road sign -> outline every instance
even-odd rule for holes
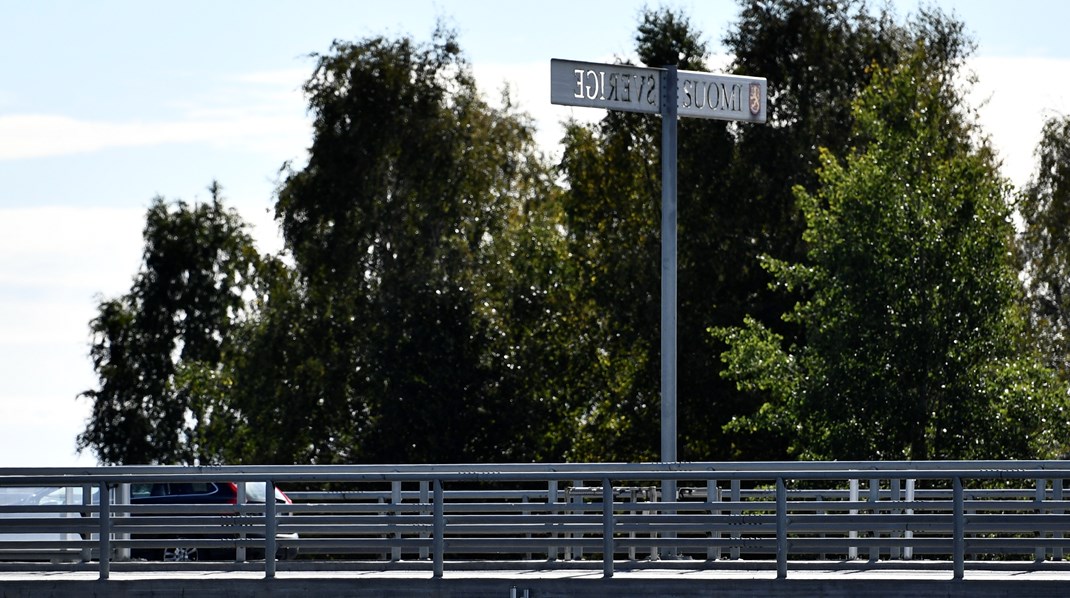
[[[766,119],[766,108],[767,86],[764,78],[685,71],[678,71],[678,113],[680,117],[693,117],[764,123]]]
[[[666,69],[551,59],[551,103],[646,113],[663,113],[661,104],[663,81]],[[677,113],[679,117],[692,117],[763,123],[766,119],[767,84],[764,78],[678,70],[677,85]]]
[[[551,103],[556,104],[591,107],[656,114],[661,112],[660,95],[662,69],[551,59]]]

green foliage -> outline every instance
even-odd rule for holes
[[[1070,284],[1070,181],[1070,118],[1065,117],[1047,119],[1042,130],[1041,139],[1036,151],[1037,167],[1032,178],[1019,195],[1018,204],[1024,226],[1018,241],[1028,291],[1030,328],[1034,331],[1049,364],[1056,369],[1064,380],[1070,379]]]
[[[795,391],[801,383],[801,370],[792,354],[783,350],[784,338],[748,316],[740,328],[711,328],[711,332],[729,347],[723,356],[726,366],[722,376],[737,381],[736,389],[742,395],[762,405],[753,413],[737,415],[724,425],[724,431],[737,442],[733,450],[742,455],[767,455],[770,447],[785,447],[792,452],[797,452],[796,439],[801,436],[800,423],[793,415],[796,399]]]
[[[800,286],[810,294],[787,315],[804,330],[804,341],[777,349],[778,338],[752,322],[744,329],[715,331],[733,348],[725,354],[728,375],[738,378],[742,390],[762,395],[767,405],[746,431],[760,433],[778,417],[798,420],[798,434],[792,442],[799,457],[841,459],[1022,458],[1057,455],[1057,443],[1043,435],[1061,415],[1062,397],[1051,375],[1025,346],[1015,269],[1010,257],[1013,232],[1005,199],[1006,189],[985,146],[972,146],[969,119],[961,112],[951,78],[931,69],[926,49],[920,45],[914,57],[893,69],[873,68],[872,84],[855,101],[856,137],[863,145],[841,162],[828,151],[823,154],[817,193],[795,190],[807,223],[807,267],[771,260],[770,268],[784,284]],[[790,377],[785,362],[799,369]],[[771,432],[782,434],[785,428],[773,425]]]
[[[529,437],[541,435],[545,414],[529,422],[510,416],[543,409],[526,403],[532,394],[514,395],[518,382],[501,379],[516,356],[497,310],[506,297],[493,285],[509,280],[495,272],[505,245],[522,243],[508,225],[526,205],[548,194],[549,177],[534,151],[530,123],[510,106],[494,109],[481,98],[452,34],[439,32],[430,46],[376,38],[357,43],[336,42],[305,87],[314,119],[314,138],[307,167],[288,174],[279,191],[276,213],[296,266],[295,288],[266,305],[266,322],[253,332],[239,397],[260,436],[279,440],[254,449],[247,459],[289,462],[426,462],[528,459],[540,449]]]
[[[144,232],[145,246],[143,264],[128,295],[101,301],[90,327],[94,339],[90,353],[101,387],[81,394],[93,402],[93,416],[78,440],[79,450],[92,449],[103,463],[206,463],[218,460],[221,449],[216,436],[205,431],[218,426],[219,404],[229,384],[222,363],[230,347],[230,330],[246,316],[244,295],[254,285],[260,260],[242,220],[236,213],[223,207],[220,187],[213,182],[211,203],[191,206],[183,202],[169,204],[157,197],[148,211]]]
[[[684,70],[700,70],[707,55],[706,43],[701,40],[701,35],[685,15],[665,9],[655,10],[648,10],[643,11],[635,40],[637,44],[637,53],[642,63],[651,66],[662,66],[677,65]]]
[[[585,337],[595,354],[590,357],[590,374],[596,381],[581,413],[577,457],[581,459],[624,459],[656,456],[651,453],[657,446],[657,388],[646,381],[657,378],[658,225],[654,208],[658,195],[649,155],[638,148],[657,147],[648,123],[631,115],[617,115],[600,133],[574,125],[567,130],[561,169],[570,183],[562,202],[569,251],[579,272],[577,300],[592,308],[583,324]]]

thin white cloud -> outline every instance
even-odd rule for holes
[[[236,147],[252,151],[276,151],[281,148],[303,148],[308,137],[308,123],[301,119],[268,115],[242,114],[235,111],[206,110],[196,119],[156,122],[114,122],[81,120],[66,116],[43,114],[25,114],[0,117],[0,161],[87,153],[113,148],[141,147],[173,143],[206,143],[226,147]]]
[[[66,114],[34,113],[8,114],[0,117],[0,161],[88,153],[114,148],[141,147],[180,143],[205,143],[244,151],[297,154],[306,147],[311,134],[300,86],[302,79],[295,70],[242,74],[218,87],[192,93],[190,97],[172,101],[172,107],[180,113],[176,116],[157,119],[124,121],[78,118]]]

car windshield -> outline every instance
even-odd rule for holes
[[[23,500],[27,504],[52,505],[75,504],[82,504],[83,489],[80,487],[51,487],[39,489],[32,497]],[[97,494],[95,490],[91,495],[94,503],[97,501]]]

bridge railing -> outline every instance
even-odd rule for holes
[[[418,568],[440,577],[451,567],[541,568],[600,567],[607,578],[617,570],[647,567],[766,567],[785,578],[791,568],[946,567],[954,578],[963,578],[967,566],[1029,569],[1060,566],[1070,531],[1064,494],[1070,466],[1066,461],[945,461],[937,462],[667,463],[318,466],[114,467],[79,469],[0,469],[0,568],[97,569],[102,579],[115,570],[152,567],[261,568],[269,579],[280,569]],[[294,504],[277,502],[270,491],[266,503],[155,505],[130,503],[130,485],[163,482],[225,482],[276,485],[290,494]],[[139,555],[200,555],[229,550],[226,560],[155,564]],[[26,500],[38,488],[52,488],[47,501]]]

